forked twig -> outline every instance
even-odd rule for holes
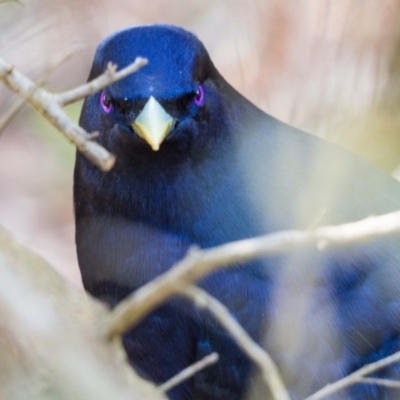
[[[189,379],[197,373],[213,364],[218,361],[219,357],[217,353],[214,352],[195,363],[186,368],[170,379],[158,387],[161,392],[166,392],[177,386],[183,382]]]

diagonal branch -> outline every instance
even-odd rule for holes
[[[126,361],[126,355],[119,340],[107,341],[98,334],[102,319],[109,313],[108,309],[60,276],[46,261],[23,245],[0,225],[0,399],[28,399],[119,400],[166,400],[167,398],[155,385],[141,378]]]
[[[238,241],[203,250],[192,250],[188,252],[187,256],[167,272],[140,288],[117,306],[114,310],[105,328],[107,337],[111,337],[124,332],[137,323],[155,308],[171,296],[178,293],[184,285],[190,284],[212,272],[236,263],[245,262],[259,257],[275,255],[294,250],[302,249],[306,246],[315,246],[321,249],[329,245],[337,245],[363,241],[400,231],[400,211],[374,217],[370,217],[360,221],[334,226],[321,227],[313,231],[301,231],[295,230],[278,232],[255,238]]]
[[[386,235],[400,231],[400,211],[376,217],[370,217],[360,221],[336,226],[321,227],[313,231],[284,231],[267,235],[261,237],[229,243],[210,249],[189,251],[187,256],[170,270],[139,289],[118,305],[111,314],[104,327],[106,336],[111,339],[117,335],[123,333],[132,326],[136,324],[159,305],[171,296],[182,292],[184,288],[209,273],[230,265],[248,261],[258,257],[275,255],[309,246],[315,246],[322,249],[328,246],[358,242]],[[323,396],[308,399],[316,400]],[[264,366],[266,371],[269,366]]]
[[[219,357],[217,353],[213,352],[199,361],[193,364],[186,368],[170,379],[162,384],[158,388],[159,390],[165,393],[170,390],[176,386],[189,379],[197,373],[213,364],[218,361]]]
[[[12,90],[17,93],[50,122],[54,126],[66,136],[77,148],[83,154],[97,166],[104,171],[110,170],[113,166],[116,158],[99,144],[93,141],[96,133],[88,133],[74,122],[70,120],[62,108],[63,106],[79,99],[125,77],[145,64],[147,61],[139,58],[131,65],[116,73],[116,66],[109,66],[106,72],[92,82],[90,82],[74,90],[65,92],[60,94],[53,94],[39,87],[33,82],[0,57],[0,79]]]
[[[363,378],[356,380],[355,384],[356,383],[364,383],[368,384],[384,386],[390,388],[400,389],[400,381],[390,379],[374,378]]]
[[[370,374],[389,365],[400,361],[400,351],[389,356],[372,363],[366,365],[358,370],[343,378],[331,384],[326,385],[326,386],[304,400],[320,400],[337,392],[346,388],[347,387],[360,382],[365,376]],[[366,383],[372,383],[371,381]]]
[[[216,299],[203,290],[193,285],[190,285],[181,289],[181,293],[192,300],[195,304],[208,310],[233,338],[236,342],[254,363],[260,368],[262,375],[264,381],[270,389],[275,400],[290,400],[284,384],[277,367],[268,353],[250,337],[250,336],[242,327],[231,315],[228,309]]]

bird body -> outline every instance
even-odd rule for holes
[[[78,258],[85,290],[114,306],[130,293],[164,272],[183,257],[191,245],[205,248],[284,229],[303,229],[351,221],[400,209],[400,186],[394,179],[339,147],[291,127],[264,113],[232,88],[217,71],[200,41],[193,35],[180,28],[164,25],[124,29],[104,40],[97,50],[89,80],[101,74],[110,60],[122,68],[139,56],[147,57],[150,63],[134,74],[86,98],[79,122],[87,131],[99,131],[99,142],[117,156],[115,168],[104,174],[82,156],[77,154],[74,182],[74,196]],[[221,301],[256,341],[263,344],[278,362],[293,398],[300,398],[372,361],[400,349],[400,278],[399,235],[357,244],[322,250],[309,248],[296,252],[237,265],[204,278],[198,284]],[[171,299],[124,336],[124,342],[130,361],[144,376],[161,383],[212,351],[220,353],[219,362],[168,393],[171,399],[245,399],[268,398],[267,390],[254,382],[251,364],[227,333],[208,315],[182,299]],[[363,384],[338,393],[336,398],[379,399],[391,394],[386,388]],[[395,364],[384,371],[385,376],[399,377],[399,368]]]

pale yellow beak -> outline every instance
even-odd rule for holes
[[[161,144],[170,131],[174,123],[174,119],[169,115],[153,96],[151,96],[138,116],[131,124],[132,127],[138,135],[146,141],[154,151],[159,150]]]

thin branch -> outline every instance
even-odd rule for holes
[[[396,362],[400,362],[400,351],[389,356],[367,365],[363,367],[349,375],[331,384],[326,385],[326,386],[304,400],[319,400],[331,395],[352,385],[358,382],[366,376],[376,371]]]
[[[393,380],[389,379],[371,378],[362,378],[364,379],[360,379],[355,383],[363,383],[377,385],[384,386],[390,388],[400,389],[400,381]]]
[[[106,70],[103,74],[89,82],[88,83],[68,91],[55,95],[57,100],[62,107],[80,100],[91,94],[103,89],[112,83],[122,79],[137,71],[148,63],[148,60],[140,57],[137,57],[133,63],[117,72],[117,67],[115,64],[109,63]]]
[[[227,307],[226,307],[216,299],[200,288],[191,285],[180,289],[181,293],[192,300],[197,305],[208,310],[233,338],[235,341],[255,364],[260,368],[262,375],[264,381],[270,389],[275,400],[291,400],[287,392],[284,384],[277,367],[271,357],[262,347],[258,345],[242,327],[231,315]]]
[[[195,363],[186,368],[176,375],[158,387],[159,390],[165,393],[180,384],[189,379],[197,373],[206,368],[217,362],[219,358],[218,354],[214,352]]]
[[[105,171],[111,169],[115,161],[115,157],[97,143],[91,141],[91,135],[86,132],[80,127],[72,121],[69,118],[57,102],[52,94],[41,88],[37,88],[34,82],[33,82],[18,71],[12,66],[0,58],[0,79],[12,90],[22,96],[25,100],[68,138],[77,148],[81,152],[98,167]]]
[[[142,287],[116,306],[111,315],[110,319],[105,327],[105,334],[110,338],[123,333],[138,322],[169,297],[179,292],[185,285],[190,284],[212,272],[230,265],[248,261],[258,257],[275,255],[298,249],[302,249],[306,246],[317,246],[321,251],[329,245],[337,245],[363,241],[400,231],[400,211],[376,217],[372,217],[356,222],[335,226],[322,227],[312,231],[283,231],[255,238],[238,241],[203,250],[192,250],[188,252],[187,256],[167,272]]]
[[[9,64],[0,57],[0,79],[12,90],[17,93],[22,97],[54,126],[66,136],[77,148],[84,155],[97,166],[104,171],[110,170],[113,166],[115,162],[115,157],[100,145],[91,140],[98,135],[94,133],[89,134],[69,118],[61,107],[65,105],[105,86],[123,78],[129,73],[137,69],[147,61],[140,59],[131,65],[118,72],[115,71],[116,66],[110,66],[106,72],[95,80],[94,85],[90,82],[74,90],[65,92],[60,94],[53,94],[41,88]]]

